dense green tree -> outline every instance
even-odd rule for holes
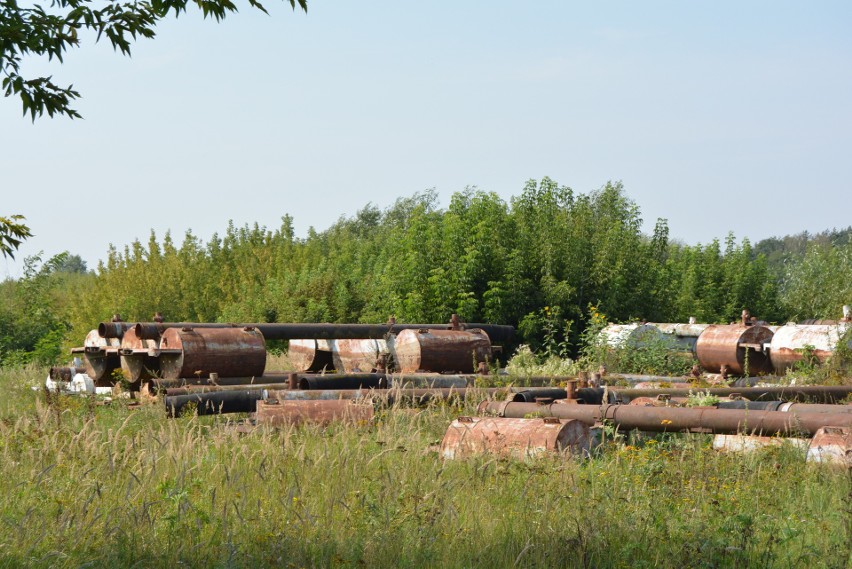
[[[52,0],[48,8],[38,4],[21,4],[16,0],[0,0],[0,75],[5,96],[18,96],[22,103],[24,115],[30,113],[32,120],[46,112],[50,116],[57,114],[75,118],[81,115],[70,106],[80,95],[72,86],[63,87],[54,83],[51,77],[26,78],[21,70],[24,57],[38,56],[62,62],[68,50],[79,46],[84,38],[94,37],[94,42],[106,37],[114,50],[130,56],[131,45],[138,37],[153,38],[157,24],[170,15],[178,16],[194,3],[205,16],[220,21],[239,7],[231,0],[153,0],[95,3],[91,0]],[[248,5],[266,13],[264,6],[257,0],[247,0]],[[298,0],[298,5],[307,11],[307,0]],[[297,0],[287,0],[295,10]]]

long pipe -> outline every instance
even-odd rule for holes
[[[246,387],[251,385],[264,384],[286,384],[289,380],[289,374],[286,372],[268,372],[261,376],[233,377],[220,377],[213,380],[209,378],[186,378],[172,379],[156,378],[144,381],[149,384],[156,390],[162,390],[173,388],[195,386],[223,386]]]
[[[484,401],[479,408],[480,413],[513,418],[521,418],[531,416],[556,417],[563,419],[575,419],[590,425],[605,421],[625,430],[636,429],[657,432],[673,432],[692,431],[725,434],[735,434],[741,432],[757,432],[766,435],[807,433],[813,436],[819,428],[827,426],[844,427],[852,426],[852,413],[790,413],[774,411],[740,410],[701,408],[647,407],[625,405],[572,405],[560,404],[540,405],[533,403],[495,402]]]
[[[406,329],[451,329],[450,324],[350,324],[328,323],[210,323],[176,322],[161,323],[155,322],[140,322],[135,324],[138,337],[142,339],[157,339],[165,329],[177,327],[202,328],[251,327],[258,329],[266,340],[314,339],[384,339],[388,333],[397,333]],[[499,343],[510,341],[514,335],[514,327],[505,325],[497,325],[481,323],[464,323],[464,329],[482,329],[488,335],[492,342]],[[101,322],[98,327],[99,334],[105,338],[121,338],[128,327],[126,322]]]
[[[638,397],[655,397],[662,394],[666,394],[676,397],[683,397],[698,393],[708,393],[715,396],[726,397],[737,394],[746,399],[752,400],[767,399],[799,400],[806,399],[828,403],[837,403],[852,394],[852,386],[783,386],[779,387],[753,387],[731,388],[697,388],[693,389],[677,388],[645,389],[636,389],[613,387],[608,388],[621,400],[626,402]]]
[[[852,413],[852,405],[790,403],[782,401],[761,401],[735,400],[733,401],[721,401],[715,406],[719,409],[743,409],[800,413]]]
[[[255,390],[261,391],[266,390],[281,390],[283,386],[279,383],[265,383],[261,384],[218,385],[196,385],[181,387],[165,388],[165,396],[171,396],[195,394],[218,392],[228,392],[246,390],[244,391]]]

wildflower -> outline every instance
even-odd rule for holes
[[[667,419],[663,419],[661,422],[661,425],[668,425],[672,424],[672,421]]]

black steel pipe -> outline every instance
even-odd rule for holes
[[[538,400],[545,399],[555,400],[558,399],[565,399],[567,396],[567,392],[565,389],[555,388],[546,389],[529,390],[525,390],[517,392],[512,399],[514,402],[528,402],[533,403]]]
[[[263,384],[250,384],[228,385],[198,385],[182,387],[165,388],[165,396],[171,396],[218,392],[228,392],[246,390],[257,390],[261,391],[266,390],[281,390],[283,386],[279,383],[265,383]]]
[[[260,384],[287,384],[289,380],[287,372],[268,372],[261,376],[235,377],[220,377],[213,379],[202,377],[183,378],[173,379],[155,378],[144,381],[149,385],[151,389],[162,391],[170,388],[174,388],[194,386],[244,386]]]
[[[783,401],[761,401],[739,400],[734,400],[730,401],[721,401],[714,406],[718,409],[756,410],[767,411],[778,411],[780,406],[783,404]]]
[[[187,405],[195,404],[195,412],[200,415],[246,412],[254,412],[256,408],[256,402],[263,398],[263,390],[243,390],[239,391],[230,391],[168,396],[164,398],[167,414],[171,417],[179,417],[186,409]]]
[[[334,377],[327,377],[322,375],[316,376],[301,376],[298,383],[298,388],[302,390],[346,390],[366,388],[373,388],[384,389],[388,387],[388,377],[383,374],[359,374],[357,375],[345,375]]]
[[[707,388],[688,389],[684,388],[639,389],[610,387],[611,392],[615,393],[619,400],[626,402],[638,397],[655,397],[662,394],[667,394],[674,397],[686,397],[697,392],[723,397],[737,395],[750,400],[811,400],[826,403],[836,403],[848,397],[852,392],[852,386],[780,386],[776,387]]]
[[[852,427],[852,413],[793,413],[774,411],[744,410],[705,408],[650,407],[626,405],[568,405],[556,403],[547,405],[531,403],[497,402],[484,401],[479,408],[479,413],[514,418],[534,416],[579,420],[589,425],[608,422],[621,429],[628,430],[636,429],[655,432],[681,432],[686,431],[724,434],[749,433],[795,435],[802,433],[812,435],[825,426]]]
[[[135,324],[137,335],[142,339],[157,339],[165,329],[177,327],[182,328],[207,328],[252,327],[258,329],[267,340],[313,339],[384,339],[388,333],[397,333],[406,329],[452,329],[449,324],[349,324],[327,323],[210,323],[176,322],[161,323],[153,322],[140,322]],[[493,343],[503,343],[511,340],[514,335],[514,326],[479,323],[466,323],[462,325],[466,330],[480,329],[485,332]],[[127,323],[102,322],[98,328],[100,336],[107,338],[121,338],[127,327]]]

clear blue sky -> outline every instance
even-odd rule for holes
[[[848,226],[852,199],[852,2],[459,2],[310,0],[308,15],[269,0],[270,17],[247,8],[219,25],[194,13],[162,24],[156,39],[135,44],[132,60],[113,53],[106,43],[69,52],[64,66],[30,61],[24,71],[49,74],[83,92],[78,107],[86,120],[22,119],[19,100],[0,98],[0,215],[25,214],[34,233],[17,258],[43,250],[47,256],[66,249],[83,257],[93,268],[112,242],[118,247],[170,229],[178,242],[188,228],[205,240],[229,221],[278,226],[281,215],[292,214],[300,237],[312,226],[320,230],[371,202],[385,208],[400,196],[435,187],[446,205],[451,194],[471,184],[508,198],[519,193],[526,179],[548,176],[583,193],[618,179],[641,208],[649,232],[658,217],[668,218],[672,237],[694,244],[733,232],[757,240],[768,236]],[[0,277],[20,275],[20,262],[1,261]]]

